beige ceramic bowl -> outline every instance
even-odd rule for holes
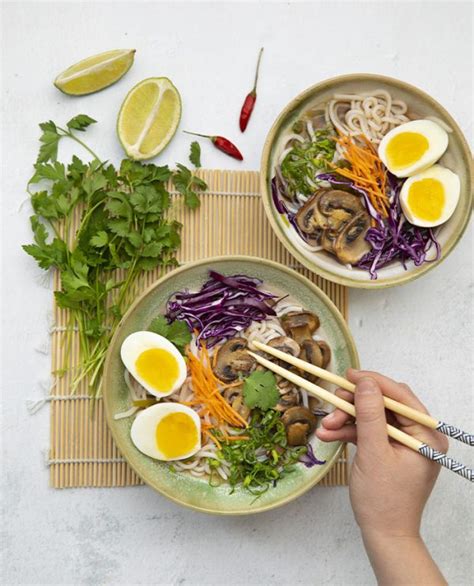
[[[352,74],[332,78],[310,87],[290,102],[278,117],[267,136],[263,151],[261,165],[261,191],[267,216],[277,236],[288,250],[304,265],[309,269],[329,280],[346,286],[362,288],[382,288],[398,285],[411,281],[437,266],[454,248],[467,226],[471,214],[472,202],[472,156],[467,143],[458,125],[450,115],[441,105],[428,95],[414,86],[392,78],[370,74]],[[395,262],[378,271],[378,280],[370,280],[369,272],[358,269],[349,269],[339,263],[333,256],[323,252],[309,252],[289,236],[287,226],[273,204],[271,190],[271,180],[274,175],[274,167],[282,148],[284,136],[291,126],[308,108],[325,102],[335,93],[346,93],[365,92],[378,89],[384,89],[390,92],[395,99],[401,99],[407,103],[411,114],[419,118],[435,117],[451,128],[448,149],[439,162],[458,174],[461,182],[461,191],[459,203],[453,216],[436,234],[441,247],[441,255],[438,261],[426,263],[417,268],[410,262],[406,271],[400,263]]]

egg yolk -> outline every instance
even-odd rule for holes
[[[436,221],[441,217],[445,202],[445,195],[443,185],[439,180],[431,178],[426,178],[415,182],[410,186],[407,199],[407,202],[410,209],[417,218],[429,221]]]
[[[180,412],[171,413],[160,420],[156,428],[156,444],[159,451],[167,458],[176,458],[185,455],[194,449],[198,442],[198,434],[195,422],[188,414]]]
[[[138,357],[135,363],[137,374],[150,386],[159,391],[166,392],[171,390],[179,375],[179,366],[175,357],[167,350],[160,348],[151,348],[141,353]]]
[[[417,162],[429,148],[429,143],[426,137],[422,134],[411,132],[401,132],[393,137],[389,142],[386,148],[386,153],[389,167],[395,169],[402,169],[411,165]]]

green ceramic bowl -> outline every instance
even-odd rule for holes
[[[213,269],[227,275],[243,273],[262,279],[267,287],[286,292],[307,309],[319,315],[322,324],[323,334],[333,350],[333,371],[342,375],[349,366],[358,367],[358,357],[354,342],[346,324],[336,307],[322,291],[308,280],[294,271],[272,262],[252,257],[238,256],[212,258],[189,264],[170,273],[158,281],[136,301],[124,317],[111,342],[105,366],[103,393],[107,421],[117,446],[130,465],[147,484],[175,502],[203,512],[232,515],[255,513],[281,506],[304,493],[321,480],[328,472],[340,455],[343,445],[338,442],[326,444],[315,440],[314,447],[317,457],[326,460],[326,464],[308,469],[302,465],[258,499],[240,488],[230,495],[229,486],[211,487],[206,480],[179,473],[172,473],[166,465],[148,457],[137,450],[130,440],[131,418],[115,421],[113,415],[127,409],[129,405],[129,393],[124,380],[124,369],[120,357],[120,348],[124,339],[133,332],[147,328],[153,318],[163,311],[167,300],[172,293],[183,288],[197,289],[208,279],[208,269]]]
[[[261,192],[266,214],[277,236],[286,248],[307,268],[334,282],[351,287],[372,289],[389,287],[409,282],[431,270],[447,257],[454,248],[468,225],[472,208],[472,155],[468,145],[457,123],[443,107],[427,94],[415,87],[399,80],[379,75],[361,73],[340,76],[323,81],[307,89],[289,103],[275,121],[267,137],[262,154],[261,167]],[[400,99],[406,102],[411,113],[418,118],[435,117],[451,128],[448,149],[439,162],[458,174],[461,182],[461,190],[459,203],[453,216],[442,226],[437,235],[442,251],[438,261],[425,263],[416,268],[411,262],[407,271],[399,262],[392,263],[378,271],[378,280],[370,280],[368,272],[358,269],[351,270],[340,264],[333,256],[323,252],[316,253],[307,251],[288,235],[288,228],[273,204],[271,190],[271,181],[277,159],[283,148],[284,136],[295,122],[308,108],[325,102],[335,93],[369,92],[378,89],[385,89],[396,99]]]

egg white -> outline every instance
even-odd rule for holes
[[[446,150],[448,146],[449,139],[446,131],[441,126],[430,120],[415,120],[396,127],[386,134],[380,143],[378,150],[378,154],[380,158],[389,171],[398,177],[409,177],[429,167],[439,160]],[[422,135],[427,139],[429,146],[425,153],[414,163],[401,169],[399,168],[395,169],[390,166],[387,155],[387,147],[390,142],[395,136],[405,132],[411,132]]]
[[[201,447],[201,424],[200,419],[196,412],[186,406],[175,403],[160,403],[139,412],[132,425],[130,434],[132,441],[139,451],[152,458],[165,461],[180,460],[188,458],[195,454]],[[159,422],[166,416],[173,413],[184,413],[191,417],[196,427],[198,440],[191,450],[181,456],[173,458],[166,457],[157,447],[156,438],[156,428]]]
[[[187,369],[185,361],[183,357],[176,347],[168,340],[162,336],[152,332],[146,331],[139,331],[131,334],[123,341],[121,348],[121,358],[126,368],[135,379],[151,394],[159,398],[169,396],[183,385],[187,375]],[[136,367],[136,359],[145,351],[153,348],[167,350],[176,360],[178,365],[179,373],[176,382],[170,390],[165,392],[161,392],[148,384],[138,373]]]
[[[433,227],[438,226],[446,222],[453,214],[458,203],[460,194],[460,181],[458,175],[446,168],[440,165],[433,165],[433,166],[407,179],[403,185],[400,192],[400,201],[403,212],[408,221],[414,225],[421,227]],[[445,201],[441,216],[435,221],[430,221],[417,217],[409,206],[408,201],[408,195],[412,184],[423,179],[436,179],[443,185],[444,191]]]

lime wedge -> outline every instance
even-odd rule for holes
[[[136,160],[142,160],[154,157],[166,147],[176,132],[181,116],[181,100],[179,92],[168,78],[163,77],[159,78],[147,78],[133,87],[127,95],[120,109],[117,122],[117,130],[120,142],[129,157]]]
[[[120,49],[118,50],[112,50],[89,57],[73,65],[67,69],[55,79],[54,84],[61,91],[69,95],[83,95],[93,93],[103,89],[118,81],[131,67],[134,60],[135,50],[130,50]]]

